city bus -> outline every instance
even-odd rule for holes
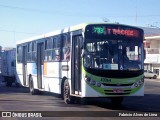
[[[125,96],[144,96],[144,64],[145,54],[143,42],[144,36],[143,30],[137,27],[126,25],[121,24],[97,23],[96,24],[90,23],[85,23],[79,25],[73,26],[48,33],[17,42],[16,60],[17,80],[20,85],[24,86],[29,87],[31,95],[38,94],[42,91],[57,94],[61,96],[66,104],[74,103],[77,97],[79,99],[92,98],[110,98],[112,103],[117,104],[121,104]]]

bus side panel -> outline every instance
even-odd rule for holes
[[[71,79],[71,63],[69,62],[62,62],[62,68],[61,66],[62,74],[62,78],[65,77],[69,79]]]
[[[16,75],[16,79],[19,84],[23,86],[23,77],[22,68],[22,64],[21,63],[17,63],[16,66],[16,70],[17,74]]]
[[[105,96],[101,94],[96,91],[89,86],[84,79],[84,75],[82,75],[82,82],[81,80],[82,84],[82,97],[96,97]]]
[[[61,71],[61,67],[60,67],[62,63],[60,62],[47,62],[49,63],[44,63],[44,78],[43,76],[44,80],[43,82],[44,84],[44,90],[49,92],[60,93],[60,83],[62,78],[60,77],[62,76]]]
[[[36,63],[27,63],[27,75],[28,77],[27,82],[29,79],[29,75],[32,75],[34,87],[35,89],[39,88],[37,86],[37,68]]]

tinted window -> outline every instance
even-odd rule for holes
[[[22,63],[22,46],[20,45],[18,46],[17,47],[17,61],[18,63]]]

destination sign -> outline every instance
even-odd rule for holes
[[[112,35],[119,36],[134,37],[139,37],[139,31],[135,29],[130,29],[132,28],[128,29],[130,28],[114,28],[103,26],[93,26],[92,29],[92,34],[101,35]]]

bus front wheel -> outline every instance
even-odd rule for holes
[[[63,91],[63,95],[64,101],[66,104],[70,104],[74,102],[73,98],[74,97],[70,96],[70,88],[68,80],[65,80],[64,82]]]

